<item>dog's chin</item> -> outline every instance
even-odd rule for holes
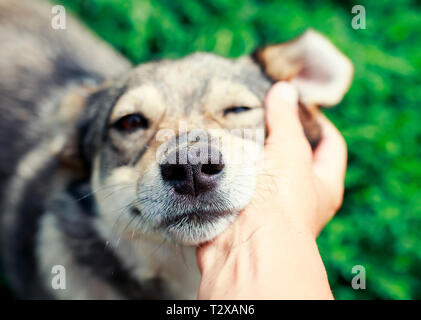
[[[234,221],[238,213],[239,212],[227,212],[222,211],[220,212],[196,212],[181,214],[163,221],[161,225],[161,230],[164,233],[165,237],[179,244],[196,246],[209,241],[213,239],[227,229],[230,224]]]

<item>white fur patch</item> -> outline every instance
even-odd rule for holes
[[[76,300],[83,299],[121,299],[122,297],[109,286],[105,283],[97,278],[89,269],[78,264],[73,258],[70,251],[66,246],[61,233],[56,224],[56,218],[53,213],[46,212],[43,216],[40,225],[40,230],[37,241],[37,252],[39,259],[39,269],[47,290],[55,297],[59,299],[72,299]],[[57,265],[62,265],[66,271],[66,289],[54,289],[52,285],[52,281],[54,274],[52,274],[53,267]]]

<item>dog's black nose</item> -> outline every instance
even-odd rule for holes
[[[176,192],[180,194],[196,196],[202,193],[213,190],[217,185],[222,175],[225,164],[223,163],[222,156],[219,151],[214,150],[210,152],[205,161],[201,161],[198,159],[193,159],[188,155],[184,164],[182,162],[179,155],[180,151],[177,150],[175,155],[173,158],[178,160],[176,164],[167,163],[160,165],[161,174],[165,182],[171,184]],[[189,150],[189,154],[195,153],[195,150]],[[215,158],[216,151],[217,153]]]

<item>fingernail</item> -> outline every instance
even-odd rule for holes
[[[297,106],[298,97],[298,93],[295,87],[291,84],[287,82],[280,82],[276,84],[275,85],[275,89],[274,87],[277,96],[282,100],[295,107]]]

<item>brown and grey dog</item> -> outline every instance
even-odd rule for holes
[[[68,17],[66,30],[52,30],[51,25],[51,6],[37,1],[0,0],[0,149],[1,251],[6,277],[19,298],[109,299],[114,298],[195,298],[200,276],[195,261],[195,246],[213,238],[223,231],[247,204],[254,191],[255,155],[262,151],[262,143],[237,133],[246,128],[264,132],[264,96],[275,80],[288,80],[295,84],[300,92],[300,113],[306,134],[312,146],[316,146],[321,134],[313,115],[318,106],[330,106],[338,103],[350,86],[353,65],[331,43],[318,33],[310,31],[293,41],[260,49],[253,55],[232,60],[207,53],[197,53],[178,60],[155,61],[135,67]],[[204,145],[210,156],[193,160],[204,140],[184,138],[197,129],[211,139]],[[65,289],[52,286],[54,266],[63,266],[65,270]],[[230,160],[231,154],[241,154],[241,165]],[[214,139],[228,142],[221,144],[211,144]]]

